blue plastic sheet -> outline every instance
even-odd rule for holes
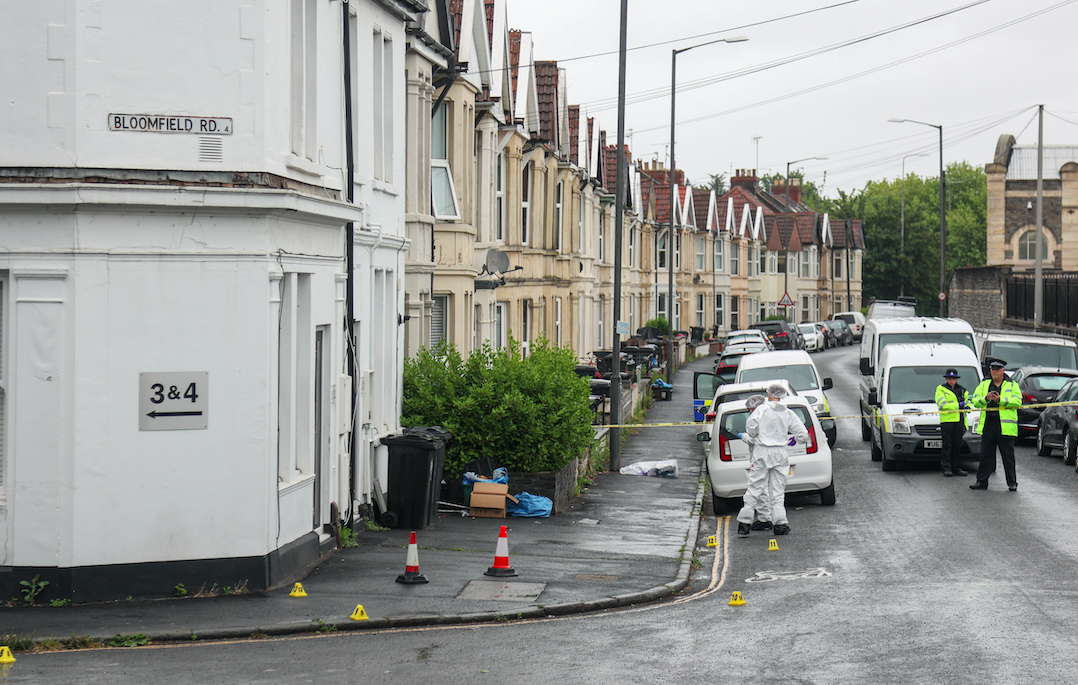
[[[507,500],[507,512],[510,516],[519,517],[549,517],[552,512],[552,502],[549,498],[525,492],[515,495],[518,501]]]

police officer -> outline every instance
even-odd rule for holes
[[[959,411],[968,409],[969,395],[965,388],[957,383],[960,376],[955,369],[947,369],[944,375],[945,382],[937,387],[935,394],[935,402],[939,409],[942,443],[941,465],[944,477],[965,476],[969,473],[961,468],[960,459],[964,433],[966,428],[965,415]]]
[[[1007,378],[1004,372],[1006,361],[993,359],[989,362],[990,378],[983,380],[974,391],[971,401],[974,407],[982,410],[975,431],[982,436],[979,468],[976,475],[977,482],[969,487],[975,490],[988,490],[988,479],[995,469],[997,446],[1003,463],[1008,489],[1013,492],[1017,490],[1014,450],[1014,443],[1017,436],[1017,411],[1022,403],[1022,396],[1018,384]]]

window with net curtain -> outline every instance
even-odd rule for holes
[[[1027,231],[1020,236],[1018,243],[1018,259],[1023,260],[1032,260],[1036,259],[1036,229]],[[1042,236],[1042,243],[1041,256],[1042,260],[1048,259],[1048,240],[1047,236]]]

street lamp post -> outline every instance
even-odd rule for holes
[[[790,195],[791,185],[790,168],[792,164],[804,161],[813,160],[827,160],[827,157],[814,156],[787,162],[785,206],[786,210],[787,225],[791,230],[795,230],[790,226],[791,218]],[[789,256],[788,251],[789,237],[784,246],[785,261],[784,288],[784,294],[788,295]],[[784,312],[784,317],[789,320],[788,313]]]
[[[673,338],[674,324],[674,250],[675,242],[674,237],[675,227],[674,220],[676,204],[676,192],[674,182],[676,166],[675,159],[675,124],[676,102],[676,60],[679,53],[715,43],[731,43],[748,41],[747,37],[735,36],[706,42],[684,48],[672,50],[671,69],[671,107],[670,130],[670,166],[668,178],[670,193],[670,218],[667,239],[668,280],[667,310],[670,333],[668,344],[667,367],[667,381],[672,382],[674,358],[674,342]]]
[[[905,159],[912,157],[917,157],[926,156],[928,153],[916,153],[903,156],[902,161],[902,190],[901,201],[900,246],[901,259],[902,261],[900,271],[900,296],[904,296],[905,255],[904,250],[904,217],[905,195],[905,182],[906,178],[905,171]]]
[[[892,118],[887,121],[894,123],[915,123],[939,129],[939,182],[940,232],[940,273],[939,292],[941,297],[945,297],[946,275],[946,225],[945,202],[945,184],[943,154],[943,126],[915,120]],[[940,299],[940,316],[947,314],[947,303],[945,299]]]

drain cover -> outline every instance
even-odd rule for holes
[[[516,601],[532,601],[538,598],[545,588],[546,583],[527,583],[480,580],[473,580],[457,595],[457,599]]]

